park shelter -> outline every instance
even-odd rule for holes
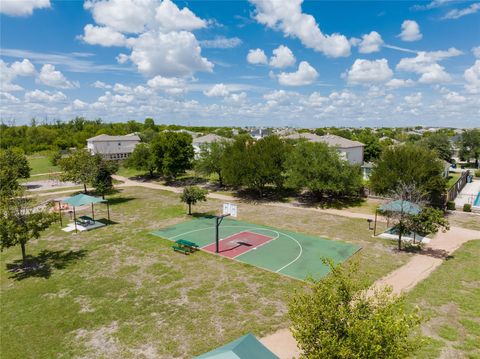
[[[378,212],[384,213],[388,212],[403,213],[411,215],[417,215],[422,211],[421,207],[416,204],[409,201],[399,199],[401,200],[396,200],[380,205],[378,209],[375,212],[374,236],[376,235],[376,231],[377,217]]]
[[[107,200],[97,197],[91,196],[84,194],[78,194],[71,197],[62,200],[62,202],[67,204],[73,207],[73,211],[75,228],[75,232],[77,232],[77,224],[76,211],[74,208],[91,204],[92,218],[95,221],[94,208],[94,204],[99,203],[105,203],[107,207],[108,221],[110,221],[109,205]],[[62,215],[60,208],[60,219]]]
[[[251,358],[260,359],[277,359],[279,358],[268,349],[252,334],[249,333],[223,346],[195,358],[200,359],[253,359]]]

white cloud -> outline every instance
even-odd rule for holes
[[[211,97],[224,97],[229,95],[230,91],[227,86],[222,83],[218,83],[220,84],[216,84],[208,90],[203,92],[206,96]]]
[[[124,46],[126,41],[125,36],[119,32],[112,29],[108,27],[101,27],[95,26],[91,24],[87,24],[84,28],[84,35],[79,37],[80,39],[89,44],[94,45],[98,45],[107,47],[116,46]]]
[[[410,87],[414,85],[415,83],[413,80],[409,79],[406,80],[393,78],[394,79],[392,79],[386,83],[386,86],[393,89],[399,88]]]
[[[0,102],[7,101],[5,102],[15,103],[19,103],[20,101],[18,98],[11,94],[7,92],[0,92]]]
[[[92,85],[93,87],[98,88],[104,89],[108,89],[112,88],[112,86],[105,83],[101,81],[97,81],[99,80],[95,81]]]
[[[469,6],[469,7],[461,9],[453,9],[448,12],[442,19],[457,19],[467,15],[473,14],[479,11],[480,9],[480,3],[474,3]]]
[[[186,31],[162,33],[154,31],[149,31],[142,34],[137,38],[127,40],[132,48],[132,52],[129,58],[137,67],[140,72],[148,76],[152,76],[160,75],[169,77],[174,76],[188,76],[197,71],[204,71],[211,72],[214,65],[205,58],[201,56],[201,49],[195,36],[191,33]]]
[[[451,76],[446,72],[444,67],[438,64],[438,61],[451,57],[458,56],[463,53],[455,48],[451,48],[446,51],[423,52],[425,51],[418,52],[417,56],[412,58],[402,58],[396,67],[396,69],[416,73],[421,75],[418,81],[421,83],[429,84],[447,82],[451,80]]]
[[[78,99],[75,99],[72,103],[73,109],[81,110],[86,108],[88,107],[88,103],[85,102]]]
[[[472,48],[472,52],[476,58],[480,59],[480,46],[477,46]]]
[[[413,107],[421,105],[422,99],[423,98],[422,93],[418,92],[413,94],[405,96],[404,99],[407,104]]]
[[[267,64],[268,62],[267,57],[264,52],[264,51],[258,48],[256,49],[250,49],[247,55],[247,62],[251,63],[252,64]]]
[[[155,19],[158,23],[161,30],[163,31],[194,30],[206,27],[206,22],[198,17],[186,7],[181,10],[170,0],[163,0],[161,4],[156,9]]]
[[[393,75],[393,71],[389,67],[387,59],[383,58],[384,59],[372,60],[372,61],[364,59],[357,59],[347,73],[343,75],[349,83],[354,84],[361,84],[378,83],[387,81],[391,79]]]
[[[11,16],[28,16],[32,15],[35,9],[49,8],[51,7],[50,0],[1,0],[0,9],[0,13],[2,13]]]
[[[319,107],[324,106],[329,100],[329,98],[328,97],[320,96],[322,95],[318,92],[314,92],[312,93],[311,93],[307,100],[307,102],[310,106]]]
[[[276,68],[283,68],[287,67],[292,66],[294,65],[296,61],[295,57],[292,52],[289,48],[283,45],[280,45],[279,47],[273,50],[273,54],[271,58],[270,59],[269,65]]]
[[[289,73],[283,72],[278,75],[278,80],[281,85],[288,86],[297,86],[308,85],[314,82],[318,76],[318,72],[306,61],[301,61],[297,71]]]
[[[158,75],[147,82],[148,86],[155,89],[161,89],[182,88],[185,86],[185,82],[183,79],[174,77],[169,78]],[[178,90],[174,90],[174,92],[178,92]]]
[[[402,39],[401,40],[410,42],[415,41],[422,39],[423,35],[421,34],[419,26],[417,22],[412,20],[406,20],[402,23],[401,27],[402,31],[398,36]]]
[[[29,102],[45,102],[49,103],[62,102],[66,100],[67,99],[66,95],[59,91],[55,92],[43,91],[36,89],[37,90],[26,92],[25,95],[25,100]]]
[[[110,28],[119,32],[132,33],[140,33],[146,30],[147,25],[153,25],[155,21],[154,17],[156,5],[158,5],[157,0],[101,0],[97,1],[85,1],[84,8],[91,11],[94,19],[96,23]]]
[[[383,43],[383,40],[381,36],[378,32],[374,31],[373,31],[368,34],[363,35],[361,40],[358,45],[359,45],[359,52],[362,53],[369,53],[376,52],[380,51],[380,48]]]
[[[465,86],[466,90],[471,93],[475,94],[480,93],[480,60],[476,60],[476,61],[473,66],[464,71],[464,77],[467,83]]]
[[[304,46],[311,48],[330,57],[342,57],[350,55],[350,44],[348,40],[344,35],[338,34],[326,35],[322,33],[314,17],[311,15],[303,13],[301,6],[303,0],[278,1],[276,0],[250,0],[256,7],[255,19],[260,23],[270,28],[282,31],[286,36],[298,38]]]
[[[245,102],[247,97],[247,93],[245,92],[241,92],[239,93],[235,93],[231,94],[224,98],[225,102],[232,104],[241,104]]]
[[[42,67],[38,77],[39,82],[45,85],[52,87],[66,89],[76,87],[79,85],[73,83],[66,79],[64,75],[59,71],[54,69],[56,67],[50,64],[46,64],[42,66]]]
[[[2,92],[7,92],[20,91],[24,89],[19,85],[12,83],[18,76],[33,76],[35,73],[35,67],[28,59],[24,59],[20,62],[16,61],[9,66],[9,65],[0,59],[0,87]]]
[[[458,93],[453,91],[447,93],[443,96],[448,102],[453,103],[462,103],[466,102],[466,98]]]
[[[218,36],[213,39],[209,40],[204,40],[200,41],[200,45],[206,48],[216,48],[223,49],[234,48],[241,45],[242,44],[242,40],[237,37],[227,38],[222,36]]]

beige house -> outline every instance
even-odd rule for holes
[[[99,154],[106,160],[122,160],[127,158],[133,151],[135,147],[140,141],[139,135],[131,134],[123,136],[112,136],[104,134],[87,139],[87,148],[92,155]]]
[[[360,142],[347,139],[339,136],[328,134],[323,136],[319,136],[315,134],[309,133],[297,133],[284,137],[287,139],[291,139],[298,140],[303,139],[312,142],[321,142],[333,147],[336,147],[340,154],[342,158],[346,160],[351,164],[357,164],[362,165],[364,161],[364,144]]]
[[[194,149],[195,155],[197,158],[200,153],[201,147],[206,144],[209,144],[214,142],[229,141],[227,142],[232,141],[232,139],[223,137],[216,134],[211,133],[206,135],[195,138],[192,141],[192,145]]]

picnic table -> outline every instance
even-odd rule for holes
[[[91,217],[84,215],[86,216],[82,216],[77,219],[77,222],[81,225],[87,226],[95,223],[95,222]]]
[[[173,250],[176,251],[181,252],[185,254],[189,254],[199,249],[199,248],[198,244],[185,240],[181,239],[176,241],[174,246],[172,246]]]

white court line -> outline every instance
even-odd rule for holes
[[[279,233],[296,242],[297,244],[300,248],[300,252],[296,258],[290,262],[279,269],[275,271],[277,273],[294,263],[302,256],[303,252],[303,248],[299,242],[294,238],[282,232],[280,232],[266,228],[262,228],[256,227],[255,228],[249,227],[245,227],[251,230],[261,230]],[[190,231],[179,234],[170,238],[163,237],[170,240],[172,240],[180,236],[188,234],[206,230],[211,230],[212,228],[210,227],[208,228],[203,228]],[[242,226],[223,226],[223,228],[242,228]],[[264,244],[272,242],[274,240],[264,243]],[[238,257],[237,255],[236,257],[232,257],[234,258]],[[210,244],[207,245],[211,245],[211,242]],[[279,237],[275,238],[276,239]]]

